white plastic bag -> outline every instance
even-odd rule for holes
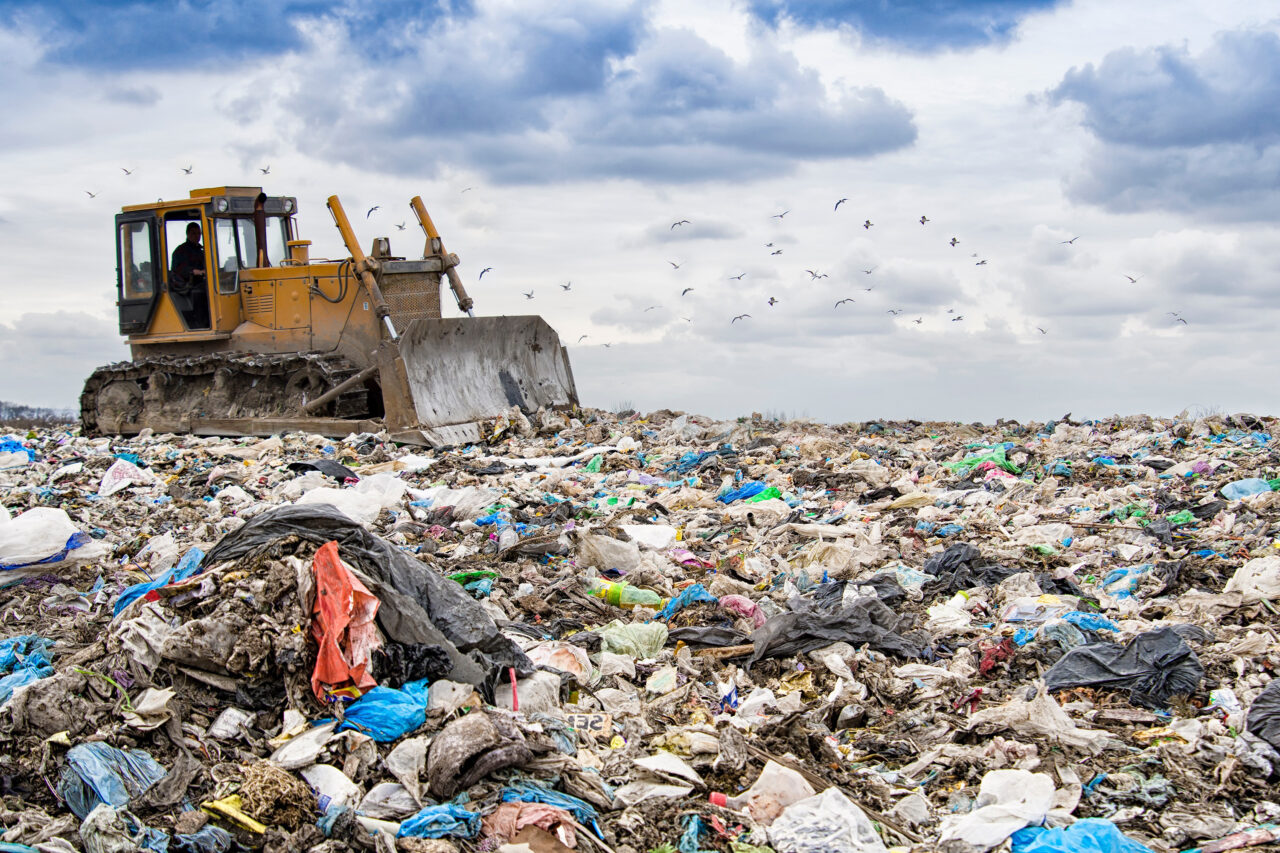
[[[1052,778],[1045,774],[1013,769],[992,770],[983,777],[973,811],[960,815],[949,816],[943,821],[940,844],[960,840],[979,850],[985,851],[1000,844],[1015,832],[1028,826],[1043,824],[1054,804],[1055,786]]]
[[[125,488],[135,485],[149,485],[153,483],[154,479],[150,472],[144,470],[125,459],[117,459],[104,474],[98,490],[98,496],[103,497],[109,496]]]
[[[46,572],[55,567],[97,558],[106,549],[79,530],[63,510],[49,507],[36,507],[13,518],[0,518],[0,582],[28,575]]]
[[[786,808],[768,829],[770,844],[777,850],[785,850],[789,853],[888,853],[869,818],[851,801],[835,788],[829,788],[820,794],[797,802]]]

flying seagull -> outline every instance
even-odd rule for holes
[[[679,269],[681,265],[674,262],[669,261],[668,263],[675,269]]]
[[[1043,335],[1047,335],[1047,331],[1045,330],[1041,327],[1036,327],[1039,332]]]
[[[672,223],[669,230],[674,230],[675,227],[690,223],[690,221],[686,219],[683,219]]]
[[[837,210],[840,205],[848,201],[848,198],[840,198],[835,204],[833,210]]]
[[[523,294],[527,300],[532,300],[534,297],[534,291],[530,290],[532,291],[527,292],[523,292]]]
[[[91,198],[95,198],[99,194],[85,190],[86,194]]]
[[[692,287],[688,287],[683,290],[682,291],[680,295],[683,297],[684,296],[688,293],[694,290],[694,288]]]
[[[651,305],[653,306],[646,307],[642,313],[645,313],[650,311],[655,310],[661,307],[660,305]]]
[[[1176,320],[1177,323],[1181,323],[1185,325],[1188,325],[1187,321],[1183,318],[1179,316]]]
[[[1141,275],[1135,278],[1126,274],[1123,276],[1128,279],[1132,283],[1138,283],[1136,282],[1145,276]]]
[[[775,218],[782,219],[791,211],[788,209],[779,214],[773,215],[769,218]]]
[[[926,224],[929,220],[926,215],[922,215],[919,221],[922,225]]]
[[[366,214],[366,220],[370,217],[372,213],[380,209],[380,205],[375,205],[368,210]]]
[[[891,315],[896,316],[904,312],[900,309],[889,309],[886,313]]]
[[[612,343],[605,343],[601,345],[605,347],[606,348],[610,348],[612,345]]]
[[[825,274],[820,274],[812,270],[807,269],[805,270],[810,276],[812,280],[829,277]]]
[[[1069,245],[1074,244],[1075,241],[1079,239],[1079,235],[1068,240],[1060,241],[1060,244],[1064,244]]]
[[[873,224],[868,218],[863,224],[864,229],[868,229],[873,226],[874,222]]]
[[[731,321],[731,325],[739,320],[749,318],[752,316],[749,314],[742,314],[734,317]]]
[[[950,241],[950,245],[953,247],[957,246],[959,242],[957,238],[953,237]]]
[[[730,276],[728,280],[743,280],[741,279],[745,276],[745,272],[744,274],[740,274],[736,276],[731,277]]]
[[[833,307],[838,308],[842,304],[849,303],[853,303],[856,301],[851,298],[846,298],[841,300],[837,301]]]
[[[772,296],[767,300],[767,304],[771,306],[776,305],[779,300]]]
[[[984,265],[988,264],[986,259],[983,259],[975,263],[976,267],[978,265]]]
[[[580,343],[584,340],[590,336],[586,334],[583,335],[578,338],[578,343]]]
[[[952,318],[951,322],[958,322],[964,320],[963,315],[958,315],[953,318]]]
[[[481,280],[486,273],[492,270],[492,267],[485,267],[480,273],[477,280]]]
[[[401,231],[407,230],[406,229],[406,224],[402,222],[403,223],[396,224],[396,228]]]
[[[692,319],[687,317],[682,316],[679,318],[688,323],[692,323]]]
[[[765,248],[770,248],[774,247],[774,242],[770,242],[765,244]]]
[[[865,274],[870,275],[874,270],[878,268],[878,265],[876,265],[871,268],[862,270]]]
[[[193,171],[193,165],[186,167],[180,169],[185,174],[190,175]]]
[[[268,167],[263,168],[259,167],[259,171],[264,175],[270,174],[270,165],[266,166]]]
[[[922,324],[923,320],[921,320],[923,319],[918,317],[912,321],[913,323],[918,325]]]
[[[572,283],[571,281],[564,284],[559,285],[563,291],[570,291]]]
[[[466,187],[460,191],[460,194],[462,194],[472,190],[475,187]]]
[[[771,251],[771,255],[779,255],[783,253],[783,249],[778,249],[772,252]]]
[[[134,171],[123,167],[121,167],[122,171],[127,175],[132,175]]]

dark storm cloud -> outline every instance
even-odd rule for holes
[[[1060,4],[1061,0],[896,0],[892,3],[881,0],[749,0],[747,7],[760,19],[775,26],[787,19],[803,27],[853,27],[867,40],[923,52],[976,47],[1005,41],[1010,38],[1017,25],[1027,14],[1050,9]]]
[[[1280,36],[1267,30],[1249,29],[1219,33],[1208,49],[1194,56],[1184,47],[1165,46],[1143,51],[1126,48],[1109,53],[1100,64],[1071,69],[1047,96],[1051,104],[1075,103],[1083,110],[1083,122],[1097,142],[1080,171],[1068,178],[1067,191],[1071,197],[1118,211],[1157,209],[1196,211],[1220,219],[1272,218],[1280,209],[1280,199],[1274,189],[1280,179]]]

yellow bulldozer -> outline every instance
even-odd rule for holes
[[[310,258],[310,242],[297,237],[295,197],[266,195],[260,187],[222,187],[191,190],[189,198],[124,207],[116,217],[119,330],[126,337],[133,359],[99,368],[87,379],[80,403],[84,433],[133,435],[142,430],[209,435],[265,435],[298,430],[334,437],[386,429],[399,442],[442,446],[479,440],[482,423],[516,406],[526,411],[577,406],[577,395],[567,353],[555,331],[539,316],[476,317],[457,271],[458,256],[448,253],[420,197],[408,204],[426,239],[421,258],[394,257],[388,237],[375,238],[368,254],[362,250],[337,195],[326,202],[350,257],[331,260]],[[465,317],[441,319],[441,292],[444,277]]]

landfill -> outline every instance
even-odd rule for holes
[[[229,438],[144,434],[131,439],[82,437],[76,428],[41,428],[0,436],[0,851],[93,851],[601,851],[605,853],[1007,851],[1015,853],[1207,853],[1280,844],[1280,645],[1280,435],[1276,419],[1245,414],[983,424],[878,421],[834,425],[751,416],[725,421],[677,412],[512,411],[485,425],[485,442],[437,449],[395,444],[386,434]]]

